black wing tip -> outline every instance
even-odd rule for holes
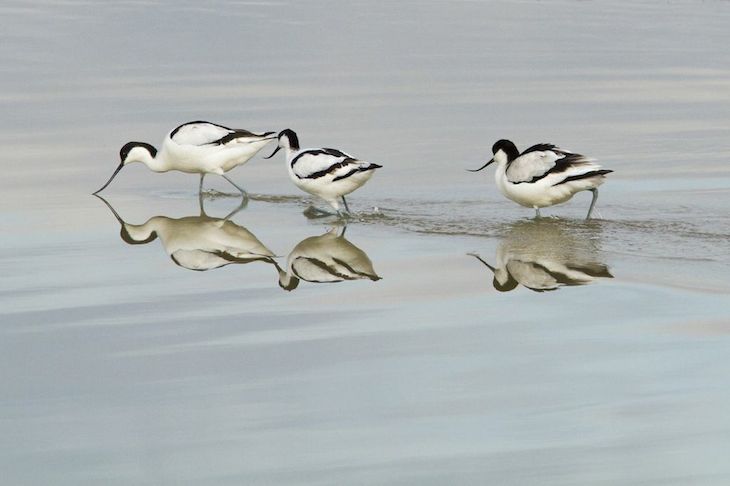
[[[524,150],[520,155],[521,156],[527,154],[531,152],[542,151],[553,151],[560,150],[555,144],[549,143],[538,143]]]

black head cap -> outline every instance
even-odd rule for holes
[[[513,160],[519,156],[519,152],[517,148],[514,143],[508,140],[503,139],[499,140],[493,145],[492,150],[493,154],[496,154],[501,149],[507,156],[509,161]]]
[[[135,147],[141,147],[147,149],[150,153],[153,158],[157,156],[157,149],[150,144],[143,142],[136,142],[132,141],[125,144],[120,150],[120,160],[123,162],[126,158],[131,150]]]
[[[293,130],[289,129],[283,129],[279,134],[279,140],[282,136],[286,136],[289,140],[290,146],[293,150],[299,150],[300,147],[298,138],[296,134]]]
[[[300,281],[300,279],[292,276],[286,284],[284,284],[281,280],[280,278],[279,282],[279,286],[284,290],[288,291],[292,291],[297,288]]]
[[[508,278],[506,282],[502,283],[495,277],[493,280],[493,286],[497,291],[502,292],[507,292],[512,290],[517,287],[518,283],[511,275],[508,275]]]

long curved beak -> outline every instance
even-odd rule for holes
[[[488,161],[488,162],[481,167],[477,169],[466,169],[471,172],[475,172],[480,171],[488,166],[494,162],[494,158]]]
[[[116,169],[108,181],[99,189],[93,193],[92,194],[92,195],[96,195],[107,187],[121,170],[124,166],[124,162],[121,162],[119,166]]]
[[[273,157],[281,148],[282,147],[278,146],[277,147],[272,153],[272,154],[267,157],[264,157],[264,159],[269,159]]]

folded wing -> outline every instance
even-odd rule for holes
[[[316,179],[327,178],[332,182],[347,178],[357,173],[381,167],[380,165],[374,164],[356,159],[349,155],[336,149],[326,148],[321,149],[316,149],[306,150],[297,155],[291,162],[291,166],[294,173],[299,179]]]
[[[181,125],[175,129],[170,134],[170,139],[174,142],[180,145],[193,145],[197,146],[210,145],[224,145],[233,142],[250,142],[257,141],[274,133],[268,132],[260,135],[241,129],[234,129],[208,122],[202,121],[196,121]]]
[[[549,176],[553,179],[557,180],[564,176],[568,177],[583,174],[599,168],[592,160],[582,155],[563,150],[551,144],[540,144],[529,148],[509,164],[506,171],[507,180],[513,184],[534,183]]]

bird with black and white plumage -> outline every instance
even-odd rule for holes
[[[246,196],[246,191],[225,175],[230,170],[247,162],[268,143],[276,138],[276,132],[267,132],[260,134],[253,133],[243,129],[235,129],[204,121],[194,121],[180,125],[168,133],[164,140],[160,151],[150,144],[143,142],[129,142],[120,149],[120,163],[110,178],[94,195],[105,189],[125,166],[137,162],[143,163],[153,172],[164,172],[175,170],[187,173],[200,173],[199,194],[202,190],[204,177],[208,174],[219,174]]]
[[[586,219],[590,219],[598,197],[598,188],[605,180],[605,176],[614,171],[601,168],[594,160],[579,154],[564,150],[550,143],[537,144],[520,153],[513,142],[504,139],[496,142],[492,148],[493,158],[481,167],[470,171],[477,172],[496,162],[495,181],[501,193],[509,199],[523,206],[535,209],[538,217],[541,208],[559,204],[567,201],[580,191],[591,191],[593,195],[591,203]]]
[[[372,176],[375,170],[382,167],[381,165],[360,160],[340,150],[331,148],[317,148],[301,149],[296,133],[290,129],[285,129],[278,134],[278,146],[267,159],[273,157],[280,149],[284,149],[286,158],[288,174],[295,185],[302,190],[325,200],[342,217],[341,202],[345,210],[349,214],[349,208],[344,197],[364,185]]]

